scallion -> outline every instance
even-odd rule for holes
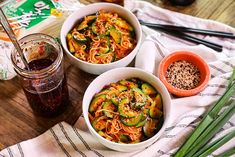
[[[187,157],[191,157],[198,151],[215,135],[226,123],[233,115],[235,112],[235,101],[233,101],[229,106],[229,107],[225,109],[225,111],[216,118],[204,131],[198,138],[192,146],[190,150],[188,152],[186,156]]]
[[[226,135],[218,139],[207,145],[200,150],[195,154],[194,153],[193,157],[205,157],[209,155],[217,149],[222,146],[227,142],[233,138],[234,136],[235,138],[235,130],[233,131],[232,131]]]
[[[192,155],[196,152],[203,146],[204,146],[207,141],[220,129],[218,128],[222,128],[223,126],[229,119],[233,114],[234,113],[227,110],[226,110],[220,115],[218,115],[221,110],[228,102],[235,92],[235,81],[234,83],[235,77],[235,67],[233,70],[233,74],[231,75],[230,80],[228,84],[228,87],[223,95],[215,104],[204,116],[202,120],[193,132],[192,134],[186,141],[178,150],[174,156],[177,157],[181,157]],[[234,103],[232,103],[232,105],[228,108],[233,108]]]
[[[235,154],[235,147],[234,147],[230,149],[225,151],[225,152],[222,153],[216,156],[217,157],[230,157],[230,156]]]

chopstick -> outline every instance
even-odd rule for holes
[[[219,31],[200,29],[185,27],[181,26],[167,25],[163,24],[149,23],[145,22],[141,20],[139,20],[141,24],[151,27],[157,28],[160,29],[173,30],[183,32],[193,33],[200,34],[215,36],[227,38],[235,39],[235,35],[234,37],[233,33]]]
[[[168,34],[179,38],[184,40],[198,44],[202,44],[215,50],[216,51],[221,52],[223,49],[224,48],[220,45],[216,44],[212,42],[207,41],[202,39],[197,38],[184,33],[183,31],[170,29],[171,28],[166,29],[166,28],[162,26],[163,27],[156,27],[154,23],[153,25],[145,25],[151,28],[156,29]],[[142,21],[139,22],[144,25],[149,23],[146,23]],[[221,32],[226,34],[228,32]]]
[[[198,44],[202,44],[215,50],[216,51],[220,52],[224,49],[223,48],[221,45],[215,44],[215,43],[200,39],[186,34],[181,32],[176,31],[164,30],[162,29],[163,32],[167,34],[172,35],[181,39],[185,39],[184,40],[192,42]]]

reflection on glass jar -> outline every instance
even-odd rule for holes
[[[69,97],[67,85],[66,77],[64,73],[62,60],[63,58],[63,54],[62,49],[58,42],[53,38],[47,35],[37,33],[29,35],[23,38],[19,41],[24,54],[29,66],[29,69],[26,69],[20,58],[15,50],[12,51],[11,58],[14,68],[17,73],[25,94],[29,103],[35,114],[49,117],[57,115],[62,112],[69,103]]]

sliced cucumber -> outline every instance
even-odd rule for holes
[[[101,136],[105,138],[105,133],[103,131],[99,130],[97,133]]]
[[[151,119],[148,119],[142,129],[143,129],[144,135],[149,138],[155,135],[157,130],[158,120],[153,119],[149,118]]]
[[[112,97],[111,100],[113,104],[117,107],[118,107],[119,103],[118,98],[116,97]]]
[[[73,53],[75,52],[75,49],[72,43],[73,38],[71,33],[68,33],[67,35],[67,39],[68,47],[70,52]]]
[[[143,119],[144,115],[141,120],[136,126],[136,127],[140,127],[144,126],[147,120],[146,116],[145,119]]]
[[[133,29],[132,32],[131,30],[129,34],[130,36],[130,37],[134,39],[136,35],[135,36],[135,31]]]
[[[99,35],[98,30],[98,26],[95,25],[97,25],[95,21],[92,25],[92,31],[94,34]]]
[[[133,88],[133,91],[139,94],[138,96],[142,97],[139,99],[144,99],[145,102],[146,100],[146,96],[144,92],[143,94],[143,91],[141,89],[137,88]]]
[[[115,84],[111,84],[111,86],[118,90],[120,92],[126,91],[128,88],[125,86],[120,84],[114,83]]]
[[[106,95],[100,95],[94,98],[93,99],[89,107],[89,112],[91,113],[97,110],[98,106],[102,104],[106,99]]]
[[[132,26],[129,25],[131,24],[128,24],[125,20],[117,19],[115,22],[116,25],[124,29],[126,29],[130,31],[133,31],[134,30]]]
[[[120,119],[123,124],[127,126],[135,126],[141,121],[143,114],[141,111],[140,113],[137,113],[139,114],[135,117],[131,118],[127,118],[121,117]]]
[[[75,38],[72,38],[71,41],[71,43],[75,50],[75,52],[79,50],[80,51],[84,51],[83,44],[78,42],[73,39]]]
[[[155,96],[154,101],[155,103],[157,108],[161,110],[163,109],[163,104],[162,99],[160,94],[158,93],[156,97]]]
[[[149,114],[151,118],[153,118],[157,119],[161,118],[163,114],[161,110],[157,108],[155,101],[151,106],[149,110]]]
[[[129,98],[125,97],[127,98],[122,99],[119,104],[118,109],[119,114],[123,117],[128,118],[132,118],[138,115],[138,113],[137,113],[133,110],[130,108],[129,103],[130,103]]]
[[[104,89],[100,92],[95,95],[95,97],[102,95],[105,95],[107,100],[111,100],[112,102],[112,98],[114,98],[118,95],[119,91],[115,89],[109,88],[105,89]],[[116,105],[115,103],[114,105]]]
[[[140,108],[144,106],[145,106],[146,102],[147,99],[145,94],[138,88],[133,88],[135,100],[136,101],[135,106],[135,108]]]
[[[144,113],[149,115],[149,110],[153,102],[153,100],[151,99],[152,98],[147,95],[146,97],[147,99],[146,103],[143,110]]]
[[[84,20],[78,25],[77,30],[80,31],[85,29],[88,28],[87,22],[88,21]]]
[[[117,29],[113,28],[111,28],[109,32],[110,32],[110,35],[117,44],[119,44],[121,41],[121,34]]]
[[[96,16],[94,15],[95,16],[91,15],[90,16],[86,16],[84,20],[78,25],[77,30],[80,31],[84,30],[84,29],[88,28],[88,26],[92,24],[96,19]]]
[[[71,41],[72,40],[68,41],[68,44],[69,50],[72,54],[73,52],[74,54],[75,50]]]
[[[67,37],[67,40],[69,40],[73,38],[71,33],[68,33],[66,37]]]
[[[115,52],[113,58],[112,62],[116,61],[117,57],[116,58],[116,54]]]
[[[106,123],[107,119],[101,118],[99,117],[95,119],[94,120],[92,123],[93,128],[97,131],[98,131],[102,130],[106,128]]]
[[[141,88],[144,94],[145,93],[146,95],[150,95],[158,93],[157,92],[154,88],[154,87],[147,83],[143,83],[141,87]]]
[[[86,36],[81,33],[77,32],[73,32],[72,35],[74,40],[78,42],[83,44],[87,42],[89,40],[85,37]]]
[[[115,107],[111,101],[107,101],[109,102],[103,102],[102,105],[102,109],[104,109],[103,113],[108,117],[111,118],[113,118],[114,114],[111,112],[115,112],[116,107]]]
[[[130,137],[128,135],[122,134],[121,134],[119,138],[120,140],[120,142],[128,143],[130,141]]]
[[[87,21],[87,25],[91,25],[94,21],[95,22],[97,17],[95,16],[97,15],[88,15],[90,16],[86,16],[85,19]]]
[[[113,27],[111,23],[109,22],[108,21],[105,25],[105,29],[108,31],[104,34],[106,35],[110,35],[110,29]]]

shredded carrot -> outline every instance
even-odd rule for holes
[[[119,113],[118,112],[114,112],[106,109],[99,109],[95,112],[97,112],[97,114],[103,111],[110,112],[110,113],[119,115]]]
[[[88,114],[89,120],[92,121],[94,120],[94,118],[89,112]]]
[[[127,126],[123,124],[122,123],[119,118],[119,114],[117,111],[116,113],[108,110],[101,109],[97,109],[96,113],[94,114],[97,115],[93,118],[89,118],[91,119],[100,118],[96,121],[100,121],[103,120],[105,116],[103,116],[99,117],[101,112],[103,111],[107,111],[115,114],[113,118],[114,119],[110,119],[106,120],[105,129],[101,131],[104,131],[104,136],[105,138],[115,142],[120,142],[120,136],[123,135],[128,135],[132,142],[133,142],[140,139],[142,135],[141,130],[141,128],[139,128]]]
[[[102,115],[101,109],[102,111],[102,105],[99,105],[95,113],[95,117],[103,116]]]

